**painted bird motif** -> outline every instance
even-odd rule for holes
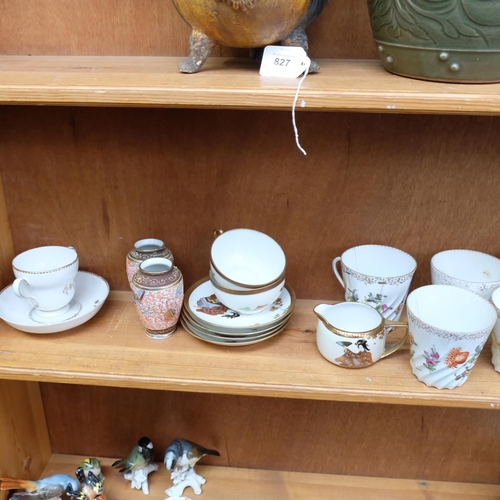
[[[70,476],[65,474],[57,474],[35,481],[15,479],[6,476],[0,475],[0,490],[23,489],[27,491],[14,493],[12,498],[16,500],[54,500],[59,499],[66,492],[78,490],[78,482]]]
[[[215,450],[210,450],[190,441],[179,438],[172,441],[172,443],[167,448],[164,459],[164,465],[168,470],[173,471],[176,467],[188,469],[191,469],[203,456],[208,455],[220,456],[219,452]]]
[[[154,455],[153,444],[148,437],[141,437],[137,446],[134,447],[127,458],[115,461],[112,465],[114,467],[121,467],[119,472],[126,473],[140,469],[150,464],[153,460]]]

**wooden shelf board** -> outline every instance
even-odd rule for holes
[[[318,500],[330,500],[334,498],[354,500],[385,500],[389,499],[408,500],[419,500],[430,497],[434,500],[478,500],[497,499],[500,495],[500,486],[494,485],[363,477],[326,474],[273,471],[198,465],[196,471],[207,479],[207,483],[203,486],[202,499],[207,500],[301,500],[307,498]],[[124,500],[141,497],[143,493],[131,489],[130,482],[124,480],[116,470],[110,467],[114,459],[101,459],[102,469],[106,479],[104,492],[109,500]],[[65,455],[53,455],[41,477],[59,473],[65,473],[74,476],[74,471],[84,457]],[[168,496],[163,492],[172,485],[169,472],[159,463],[159,470],[149,475],[149,500],[163,500]],[[198,498],[189,487],[183,494],[189,498]]]
[[[469,378],[462,387],[452,390],[438,390],[419,383],[410,371],[408,344],[396,353],[368,368],[351,370],[335,366],[321,356],[315,344],[316,318],[311,310],[320,300],[299,300],[286,330],[271,339],[246,347],[230,347],[214,345],[198,340],[179,327],[175,336],[165,340],[150,339],[144,333],[129,292],[112,292],[100,312],[86,324],[68,331],[49,335],[28,334],[14,329],[0,321],[0,378],[77,384],[244,395],[399,404],[500,409],[500,375],[492,368],[490,347],[486,346]]]
[[[291,110],[298,80],[263,77],[259,77],[258,62],[243,59],[210,58],[200,73],[193,75],[180,74],[176,67],[183,58],[155,57],[64,56],[5,56],[0,56],[0,104],[166,107]],[[306,78],[301,90],[299,103],[305,100],[305,106],[297,109],[315,111],[343,111],[409,113],[492,114],[500,114],[500,84],[469,85],[429,82],[396,76],[385,71],[377,60],[319,60],[321,71]]]

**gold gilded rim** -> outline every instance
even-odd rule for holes
[[[189,287],[187,291],[185,292],[183,302],[183,306],[190,316],[195,316],[190,309],[189,304],[189,299],[192,294],[194,290],[206,282],[211,280],[207,277],[199,280]],[[293,289],[289,284],[285,284],[284,288],[285,287],[288,292],[290,296],[290,304],[289,308],[282,318],[290,314],[295,309],[296,297],[295,293]],[[247,329],[253,327],[243,326],[231,326],[232,329]],[[274,322],[271,321],[260,325],[259,326],[267,325]],[[229,327],[221,326],[221,328],[227,328]],[[215,325],[211,324],[216,327],[220,325]]]
[[[210,280],[215,288],[225,293],[232,295],[253,295],[271,290],[277,287],[281,283],[285,280],[285,276],[283,279],[265,287],[250,290],[246,291],[240,290],[234,290],[225,288],[216,282],[215,278],[211,272],[210,275]]]
[[[26,271],[18,268],[13,265],[13,269],[19,272],[21,272],[25,274],[38,275],[48,274],[62,270],[72,266],[77,262],[78,262],[78,257],[76,257],[76,259],[72,262],[71,263],[61,267],[55,269],[37,272],[30,271]]]
[[[280,275],[275,279],[273,281],[262,284],[257,285],[253,285],[243,284],[235,281],[231,279],[226,276],[219,270],[211,258],[211,263],[214,268],[217,272],[222,277],[229,282],[237,286],[244,288],[248,288],[249,290],[254,289],[261,289],[259,288],[270,286],[274,284],[283,280],[285,276],[286,266],[285,267]]]
[[[323,315],[313,310],[327,330],[331,332],[336,335],[348,338],[369,338],[383,330],[386,322],[384,318],[376,309],[372,308],[380,317],[380,323],[375,327],[367,331],[357,332],[348,332],[337,328],[330,324]],[[340,301],[332,304],[333,307],[338,304],[343,304],[347,302]],[[372,306],[365,306],[368,307]]]

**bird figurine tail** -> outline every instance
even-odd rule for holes
[[[5,476],[0,475],[0,490],[24,489],[30,492],[37,490],[37,485],[32,481],[12,478]]]
[[[220,456],[220,454],[217,450],[213,450],[202,448],[202,450],[205,455],[209,455]]]

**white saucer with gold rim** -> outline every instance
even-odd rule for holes
[[[221,304],[215,295],[213,286],[210,279],[206,278],[197,282],[189,288],[184,297],[184,307],[190,316],[207,328],[223,332],[232,333],[238,330],[249,332],[254,329],[258,331],[279,324],[280,320],[289,314],[295,306],[295,295],[290,285],[286,284],[277,300],[262,312],[251,315],[241,315]]]
[[[11,285],[0,291],[0,317],[11,326],[19,330],[30,333],[44,334],[60,332],[76,327],[84,323],[94,316],[101,308],[109,293],[109,286],[106,280],[95,274],[79,270],[75,278],[75,294],[70,304],[70,309],[62,315],[46,318],[35,314],[34,309],[26,300],[16,296]]]

